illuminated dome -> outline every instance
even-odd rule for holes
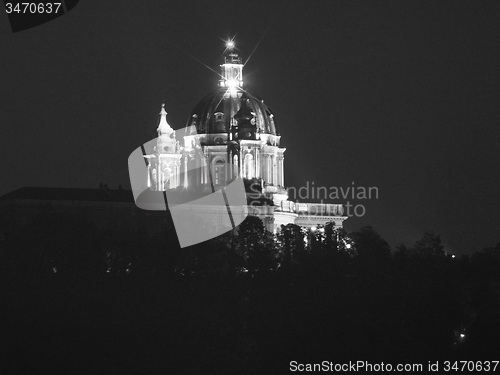
[[[200,134],[228,133],[236,121],[235,116],[242,107],[249,110],[250,123],[255,123],[256,131],[264,134],[279,135],[271,110],[264,103],[264,102],[253,95],[238,88],[236,98],[231,97],[226,88],[219,88],[208,95],[199,102],[194,109],[186,126],[195,125],[198,133]]]
[[[248,140],[258,140],[275,145],[279,144],[279,132],[271,109],[259,98],[248,92],[243,85],[242,72],[243,65],[238,54],[234,52],[234,44],[228,44],[221,67],[222,71],[218,89],[205,96],[195,107],[187,122],[186,127],[195,126],[198,134],[202,135],[201,144],[225,144],[229,141]]]
[[[244,84],[242,58],[237,54],[234,40],[229,40],[224,51],[218,87],[199,102],[189,116],[186,126],[182,131],[174,131],[167,122],[165,105],[161,109],[158,127],[158,138],[146,143],[132,154],[128,164],[141,171],[144,181],[131,180],[132,185],[141,188],[145,185],[154,191],[170,192],[155,196],[165,210],[165,199],[169,204],[172,217],[177,216],[179,224],[194,216],[196,230],[204,233],[204,228],[211,228],[218,234],[234,228],[242,221],[235,221],[235,212],[260,218],[268,231],[276,231],[283,226],[294,224],[307,228],[316,228],[329,222],[334,222],[335,228],[342,228],[342,222],[348,217],[343,215],[342,204],[308,203],[296,203],[288,199],[288,191],[285,184],[285,147],[279,144],[281,138],[272,112],[264,101],[248,92]],[[186,229],[184,242],[194,243],[192,233],[193,224],[189,223]]]

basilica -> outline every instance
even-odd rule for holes
[[[234,46],[234,42],[230,41],[226,46],[221,67],[221,75],[217,88],[202,99],[194,108],[187,121],[185,128],[175,131],[167,122],[165,104],[161,108],[159,123],[157,129],[158,135],[153,146],[143,152],[147,167],[147,189],[154,191],[170,191],[182,189],[203,189],[213,191],[229,185],[236,179],[243,179],[248,200],[244,203],[247,214],[259,217],[269,231],[274,232],[282,225],[293,223],[309,229],[332,221],[336,228],[340,228],[347,217],[343,215],[344,211],[342,204],[309,203],[297,203],[288,199],[284,170],[285,148],[280,145],[281,137],[277,121],[273,113],[263,100],[251,94],[246,88],[244,81],[242,60]]]

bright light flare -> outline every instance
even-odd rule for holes
[[[229,86],[228,92],[229,91],[231,97],[233,98],[237,98],[237,91],[236,86]]]
[[[230,40],[226,41],[226,48],[229,50],[231,50],[235,48],[235,42],[233,40]]]

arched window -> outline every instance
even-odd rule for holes
[[[172,173],[172,169],[167,167],[163,171],[163,190],[167,190],[171,188],[171,181]]]
[[[254,177],[254,160],[253,155],[248,153],[248,154],[245,155],[244,164],[244,174],[247,179],[250,179]]]
[[[224,114],[221,112],[216,112],[214,115],[214,126],[213,131],[217,133],[223,133],[227,132],[225,125],[224,118]]]
[[[238,155],[234,155],[233,158],[233,178],[237,177],[239,175],[238,168]]]
[[[214,115],[215,122],[216,121],[223,121],[224,115],[222,112],[216,112]]]
[[[218,159],[213,162],[213,181],[214,185],[220,185],[225,184],[226,179],[225,174],[225,161],[222,159]]]

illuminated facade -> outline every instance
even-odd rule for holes
[[[158,140],[154,151],[145,155],[148,160],[148,187],[153,190],[164,190],[182,187],[189,189],[211,186],[217,189],[228,184],[237,177],[242,176],[248,183],[248,213],[261,218],[268,230],[275,231],[280,225],[294,223],[307,228],[331,222],[338,228],[347,217],[343,215],[343,208],[341,204],[295,203],[289,200],[284,180],[284,160],[285,148],[280,146],[281,137],[272,111],[262,100],[249,93],[245,88],[243,78],[243,64],[241,58],[235,51],[233,42],[229,42],[224,54],[221,75],[217,89],[203,98],[194,109],[186,124],[181,146],[175,137],[175,131],[167,124],[165,107],[161,109],[158,130]],[[251,198],[258,196],[268,203],[262,204],[262,199],[253,202]]]

